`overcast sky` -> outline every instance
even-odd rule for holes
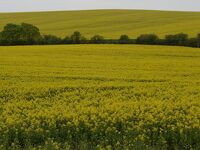
[[[11,12],[32,11],[43,11],[64,10],[74,10],[93,9],[143,9],[164,10],[169,10],[190,11],[200,11],[200,0],[0,0],[0,12]]]

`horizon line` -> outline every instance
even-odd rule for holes
[[[0,14],[11,13],[35,13],[50,12],[69,12],[84,11],[104,11],[102,10],[106,11],[113,10],[118,11],[116,10],[120,11],[120,10],[124,11],[122,10],[126,11],[124,10],[131,11],[153,11],[168,12],[188,12],[199,13],[200,11],[184,10],[169,10],[165,9],[167,10],[163,9],[128,9],[124,8],[120,9],[107,9],[101,8],[103,9],[99,8],[101,9],[79,9],[63,10],[65,9],[61,10],[62,9],[54,10],[44,10],[28,11],[4,11],[0,12]]]

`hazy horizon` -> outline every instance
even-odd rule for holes
[[[155,10],[176,11],[200,11],[200,1],[196,0],[191,1],[185,0],[164,0],[166,1],[160,0],[122,0],[75,0],[77,1],[71,0],[45,0],[41,1],[31,0],[7,0],[5,1],[1,1],[0,4],[0,12],[28,12],[49,11],[62,11],[83,10],[91,10],[112,9],[118,9],[139,10]]]

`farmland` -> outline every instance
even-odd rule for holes
[[[121,34],[126,34],[133,38],[134,38],[141,34],[146,33],[154,33],[162,37],[167,34],[174,34],[178,33],[183,32],[192,36],[196,36],[196,34],[200,32],[199,30],[200,22],[200,12],[186,12],[164,11],[158,11],[136,10],[89,10],[85,11],[73,11],[43,12],[21,13],[0,13],[0,32],[6,23],[15,23],[19,24],[24,22],[36,25],[40,29],[42,34],[51,34],[63,37],[70,35],[73,31],[77,30],[79,31],[88,38],[96,34],[100,34],[107,38],[112,38],[117,39]]]
[[[114,45],[62,45],[58,46],[34,46],[0,47],[0,149],[30,149],[34,147],[39,149],[115,149],[200,149],[200,73],[200,50],[192,48],[160,46],[115,45]]]

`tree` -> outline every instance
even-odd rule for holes
[[[5,26],[1,34],[2,40],[6,45],[10,45],[25,44],[36,44],[38,40],[42,39],[38,28],[30,24],[23,23],[20,25],[18,25],[10,23]]]
[[[92,37],[90,41],[91,43],[98,44],[103,44],[105,42],[104,37],[99,35],[96,35]]]
[[[171,45],[185,45],[186,42],[187,44],[188,39],[188,35],[183,33],[178,33],[180,34],[170,35],[166,35],[165,39],[166,43],[166,44]]]
[[[81,34],[79,31],[75,31],[71,36],[71,40],[72,44],[82,44],[87,42],[85,41],[87,41],[85,37],[81,35]]]
[[[6,25],[1,33],[1,37],[4,44],[5,43],[7,45],[13,45],[18,43],[20,39],[21,28],[20,25],[17,25],[15,24],[10,23]]]
[[[119,39],[119,43],[122,44],[129,44],[130,43],[130,39],[128,35],[121,35]]]
[[[144,34],[140,35],[136,40],[136,43],[141,44],[157,44],[159,40],[158,36],[154,34]]]
[[[35,44],[41,39],[41,35],[39,30],[40,29],[35,26],[30,24],[24,23],[22,23],[21,26],[22,30],[21,35],[22,40],[25,41],[26,44]]]

